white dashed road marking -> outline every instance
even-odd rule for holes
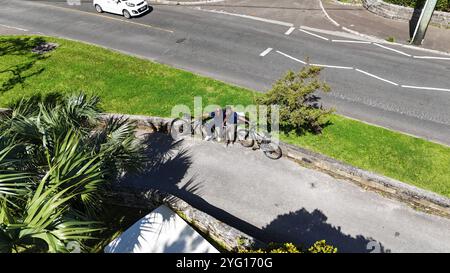
[[[332,42],[341,43],[350,43],[365,44],[371,44],[371,42],[367,41],[351,40],[332,40]]]
[[[303,61],[289,55],[277,50],[276,52],[288,58],[300,63],[305,64],[307,63]]]
[[[300,31],[313,36],[324,40],[329,41],[329,39],[325,37],[319,35],[305,30],[303,29],[299,29]]]
[[[261,57],[264,57],[265,56],[273,50],[273,48],[268,48],[261,53],[260,54]]]
[[[396,86],[400,85],[396,83],[380,77],[365,71],[358,69],[354,69],[357,71],[364,74],[369,76],[380,80],[391,84]]]
[[[26,32],[29,30],[17,27],[10,26],[6,25],[0,24],[0,26],[7,28],[14,29]]]
[[[407,57],[418,59],[440,60],[450,60],[450,57],[430,56],[415,56],[393,48],[386,46],[382,45],[381,43],[377,43],[369,41],[357,40],[335,39],[329,39],[309,31],[306,31],[305,28],[308,29],[308,27],[302,26],[301,25],[299,30],[306,33],[316,37],[324,40],[329,41],[336,43],[343,43],[364,44],[370,45],[372,44],[378,47],[397,53]],[[403,47],[407,47],[405,45],[397,44],[395,44]]]
[[[344,69],[350,70],[354,69],[353,67],[341,66],[328,65],[318,64],[311,64],[311,66],[315,66],[329,68]]]
[[[411,57],[411,55],[406,53],[399,50],[398,50],[391,48],[375,43],[373,43],[373,45],[389,50],[395,52],[406,56]]]
[[[292,27],[288,29],[285,33],[285,35],[290,35],[295,29],[295,27]]]
[[[401,85],[395,82],[391,81],[370,73],[368,72],[357,68],[345,66],[330,65],[322,64],[309,64],[309,65],[314,66],[329,68],[341,69],[348,70],[354,70],[358,72],[368,76],[382,81],[390,84],[396,86],[403,88],[417,89],[424,90],[430,90],[437,91],[450,92],[450,89],[443,88],[427,87],[419,86],[405,85]],[[277,53],[283,56],[300,63],[306,65],[308,65],[305,61],[300,60],[292,56],[280,51],[276,50]]]
[[[285,35],[290,35],[295,29],[293,24],[291,23],[281,21],[273,20],[247,15],[227,12],[220,10],[211,10],[203,9],[199,7],[194,8],[206,12],[215,13],[239,17],[268,23],[290,27],[285,33]],[[376,46],[398,53],[408,57],[412,57],[418,59],[429,59],[446,60],[450,60],[450,57],[446,58],[446,57],[419,56],[413,56],[402,51],[387,47],[380,44],[368,41],[350,40],[344,40],[334,39],[330,42],[341,43],[368,44],[373,44]],[[309,28],[305,26],[300,26],[299,30],[303,32],[326,41],[330,41],[330,39],[308,31],[302,28]],[[321,8],[328,19],[335,25],[340,27],[339,24],[330,17],[324,8],[322,2],[319,0]],[[350,30],[342,26],[341,28],[346,31],[361,36],[359,33]],[[406,45],[401,45],[402,47],[406,47]]]
[[[450,60],[450,57],[443,57],[427,56],[413,56],[413,58],[420,59],[429,59],[444,60]]]
[[[440,88],[426,87],[412,86],[406,85],[402,85],[400,86],[404,88],[417,89],[428,90],[441,91],[450,92],[450,89]]]

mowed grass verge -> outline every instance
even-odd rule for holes
[[[30,50],[36,42],[36,37],[0,36],[0,107],[5,107],[11,102],[23,97],[40,93],[61,92],[67,93],[83,91],[89,94],[98,94],[102,99],[102,108],[108,112],[162,116],[170,116],[172,107],[178,104],[183,104],[192,107],[194,96],[202,96],[204,106],[209,104],[228,105],[251,105],[258,93],[247,89],[235,86],[188,72],[87,44],[55,38],[43,37],[46,41],[59,43],[59,48],[39,60]],[[292,144],[311,149],[352,165],[394,178],[431,191],[450,197],[450,148],[406,135],[339,116],[333,114],[332,125],[326,127],[322,135],[307,134],[302,136],[291,134],[282,134],[282,140]],[[10,68],[22,75],[19,77],[12,72]]]

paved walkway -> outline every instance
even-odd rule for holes
[[[342,26],[361,33],[373,36],[383,39],[390,37],[394,37],[396,42],[407,44],[410,38],[409,32],[410,28],[409,23],[405,21],[388,19],[374,14],[368,11],[364,7],[335,4],[335,2],[329,0],[323,4],[329,15]],[[429,26],[427,32],[424,42],[422,47],[446,52],[450,53],[450,29],[441,28],[433,26]]]
[[[249,15],[292,23],[296,26],[302,25],[315,28],[331,30],[338,30],[343,31],[342,26],[361,33],[383,39],[390,37],[394,37],[397,42],[408,44],[409,36],[409,22],[389,19],[371,13],[361,6],[344,5],[340,4],[333,0],[323,0],[323,5],[326,11],[331,18],[341,25],[339,27],[335,26],[326,16],[320,5],[320,0],[280,0],[276,1],[270,0],[227,0],[221,3],[206,5],[202,5],[202,9],[212,9],[241,14]],[[439,28],[434,26],[429,26],[427,33],[426,38],[422,47],[446,52],[450,52],[450,29]]]
[[[271,0],[227,0],[220,3],[204,5],[200,5],[202,9],[206,9],[222,11],[253,16],[292,23],[296,27],[303,25],[316,28],[332,30],[340,30],[337,28],[328,21],[320,6],[319,0],[279,0],[275,1]]]
[[[416,211],[402,203],[385,198],[373,192],[368,192],[349,182],[337,179],[323,173],[302,167],[292,161],[283,158],[275,161],[268,159],[259,151],[244,148],[239,145],[227,148],[221,144],[200,141],[194,142],[191,138],[177,144],[164,135],[152,134],[149,142],[154,149],[148,153],[156,160],[149,165],[147,173],[139,177],[128,178],[124,183],[141,189],[156,188],[174,194],[199,209],[233,226],[266,242],[275,241],[284,242],[288,241],[310,244],[317,240],[324,239],[338,247],[340,252],[368,252],[375,247],[381,251],[404,252],[450,252],[450,220]]]

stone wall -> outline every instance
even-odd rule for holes
[[[386,18],[410,21],[413,17],[417,20],[420,15],[420,10],[414,10],[414,8],[406,7],[401,6],[388,3],[381,0],[362,0],[363,6],[369,11]],[[431,23],[437,25],[444,27],[450,27],[450,13],[445,12],[435,11],[432,17]]]
[[[124,206],[149,209],[150,211],[162,204],[167,205],[194,228],[206,237],[213,240],[218,247],[230,251],[236,251],[241,248],[265,247],[265,244],[249,235],[242,232],[220,221],[208,214],[193,207],[184,201],[172,195],[155,190],[138,190],[131,188],[120,186],[113,188],[108,199],[108,203]]]

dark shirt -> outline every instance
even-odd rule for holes
[[[226,112],[224,109],[222,112],[222,121],[224,121],[228,124],[237,124],[238,116],[236,112],[232,112],[232,114],[230,116],[226,117]],[[215,112],[211,112],[209,116],[212,118],[215,118],[216,116],[216,114]],[[216,117],[218,118],[220,118],[221,117]]]

